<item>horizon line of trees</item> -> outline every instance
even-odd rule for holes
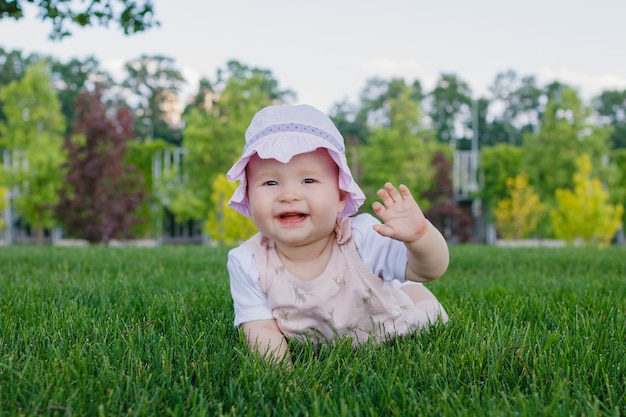
[[[0,171],[0,189],[20,188],[15,200],[17,212],[38,231],[62,224],[67,235],[104,243],[115,238],[154,236],[160,215],[151,208],[156,204],[166,207],[179,221],[198,220],[215,240],[230,242],[245,238],[251,226],[223,208],[234,186],[221,178],[240,153],[245,130],[255,111],[271,103],[296,101],[296,92],[282,87],[270,70],[230,61],[211,78],[202,78],[191,101],[185,104],[181,122],[168,121],[168,111],[186,81],[170,57],[145,55],[125,63],[125,79],[116,82],[93,57],[62,62],[54,58],[0,49],[0,147],[13,169]],[[429,216],[448,237],[469,242],[472,225],[468,210],[457,202],[452,187],[452,150],[471,150],[473,139],[481,151],[481,188],[473,197],[482,199],[485,219],[495,221],[493,212],[499,202],[511,196],[506,181],[523,173],[546,207],[557,207],[556,190],[575,188],[576,159],[585,153],[590,159],[590,176],[597,178],[608,193],[606,204],[623,206],[626,201],[626,90],[605,90],[586,103],[574,87],[556,81],[540,86],[534,76],[520,76],[512,70],[495,75],[488,97],[473,98],[471,87],[456,74],[442,73],[433,89],[425,92],[419,80],[373,78],[367,80],[357,102],[338,101],[329,114],[347,141],[348,157],[357,180],[369,197],[365,210],[370,206],[376,190],[386,179],[408,184]],[[188,151],[180,164],[174,166],[160,178],[152,178],[153,153],[182,146]],[[527,233],[545,237],[557,236],[548,214],[532,221],[538,225]]]

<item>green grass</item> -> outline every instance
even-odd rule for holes
[[[518,249],[454,245],[449,273],[430,287],[444,304],[452,320],[449,324],[378,346],[368,345],[353,350],[346,342],[314,349],[310,346],[293,346],[294,370],[271,366],[248,353],[239,333],[232,326],[233,314],[225,266],[226,250],[206,247],[118,248],[64,248],[15,246],[0,248],[0,416],[195,415],[308,415],[315,416],[356,415],[483,415],[626,416],[626,248],[588,249]]]

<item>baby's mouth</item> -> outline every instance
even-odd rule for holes
[[[278,216],[281,221],[288,222],[295,222],[300,220],[306,217],[306,214],[302,213],[289,212],[287,213],[282,213]]]

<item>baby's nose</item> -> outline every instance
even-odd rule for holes
[[[302,198],[300,193],[292,188],[293,187],[286,187],[283,191],[280,196],[280,201],[283,202],[289,202],[298,201]]]

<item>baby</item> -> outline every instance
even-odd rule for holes
[[[347,164],[343,137],[329,118],[311,106],[268,106],[256,114],[246,132],[246,142],[242,156],[228,172],[227,178],[240,183],[229,203],[232,208],[251,218],[259,232],[252,238],[230,251],[227,264],[235,312],[235,326],[241,326],[250,348],[269,360],[290,362],[286,338],[309,338],[315,343],[332,341],[337,337],[350,337],[355,346],[370,339],[376,342],[424,328],[438,320],[447,321],[447,314],[434,295],[421,282],[438,279],[447,270],[449,259],[447,243],[441,234],[425,217],[406,186],[387,183],[376,193],[381,201],[373,203],[373,211],[383,222],[368,214],[354,215],[365,200],[364,194],[354,180]]]

